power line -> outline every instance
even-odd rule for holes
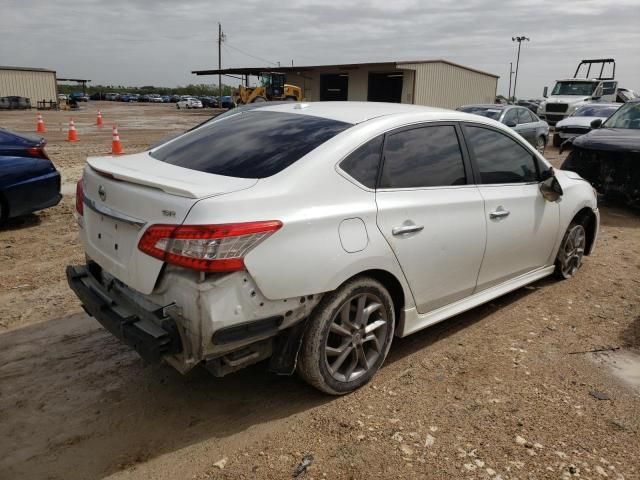
[[[268,60],[251,54],[247,52],[228,43],[228,40],[223,43],[230,48],[249,57],[265,62],[272,65],[277,65],[277,62],[273,62]]]

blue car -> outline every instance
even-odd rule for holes
[[[60,191],[61,182],[60,175],[44,150],[46,140],[39,136],[24,134],[20,134],[0,128],[0,224],[8,219],[23,215],[54,206],[59,203],[62,197]]]

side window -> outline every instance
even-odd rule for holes
[[[505,134],[490,129],[465,125],[464,132],[467,143],[477,164],[481,179],[481,183],[486,184],[519,183],[534,182],[538,180],[538,176],[533,154]]]
[[[521,124],[530,123],[534,121],[531,116],[529,110],[522,108],[518,110],[518,124]]]
[[[450,125],[420,127],[389,134],[386,139],[384,151],[384,163],[380,188],[412,188],[442,186],[462,185],[466,184],[466,179],[462,155],[455,127]]]
[[[617,82],[615,81],[606,81],[602,83],[603,87],[603,95],[610,95],[615,94],[617,86]]]
[[[364,185],[370,188],[375,188],[379,164],[383,141],[384,136],[379,136],[361,146],[353,152],[340,163],[341,168],[352,177]]]
[[[517,110],[519,109],[512,108],[507,111],[504,118],[503,122],[505,125],[509,125],[510,123],[517,124],[518,124],[518,115]]]

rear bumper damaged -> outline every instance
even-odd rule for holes
[[[270,368],[278,374],[293,374],[299,345],[304,331],[305,319],[319,300],[321,295],[271,301],[262,296],[246,271],[202,280],[191,272],[171,270],[166,272],[152,295],[144,295],[131,289],[104,271],[92,260],[86,265],[66,267],[68,283],[82,303],[84,309],[116,337],[136,351],[142,358],[150,362],[165,361],[184,374],[202,362],[215,376],[222,376],[251,364],[271,357]]]

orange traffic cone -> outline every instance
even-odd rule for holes
[[[112,136],[112,155],[118,155],[124,153],[124,152],[119,136],[118,132],[117,125],[113,125]]]
[[[44,122],[41,114],[39,112],[37,115],[37,123],[36,132],[41,133],[45,133],[46,131]]]
[[[101,111],[98,111],[97,115],[96,124],[97,127],[102,127],[103,125],[103,121]]]
[[[75,142],[79,141],[76,129],[75,124],[72,118],[71,117],[69,124],[68,134],[67,141],[71,142]]]

